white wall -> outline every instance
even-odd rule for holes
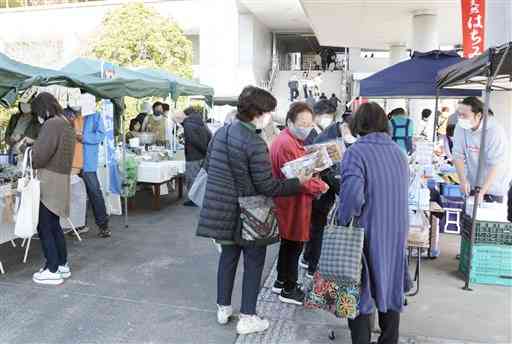
[[[349,68],[352,73],[374,73],[379,71],[389,66],[389,58],[377,58],[379,57],[371,58],[365,58],[361,57],[361,49],[350,47],[349,50]]]
[[[253,65],[255,78],[258,83],[260,83],[264,80],[266,81],[269,77],[268,73],[271,67],[272,59],[272,34],[268,28],[254,17],[253,24]]]

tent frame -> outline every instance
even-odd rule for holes
[[[469,255],[468,270],[465,277],[465,286],[461,289],[468,291],[472,291],[470,284],[470,278],[472,269],[473,249],[475,240],[476,222],[477,213],[478,213],[479,200],[482,187],[481,180],[483,173],[485,154],[489,108],[491,92],[502,89],[509,90],[508,88],[496,87],[495,82],[508,76],[498,77],[498,75],[507,57],[511,45],[509,44],[505,49],[505,51],[498,63],[496,68],[493,74],[491,68],[487,68],[486,74],[484,103],[484,107],[482,117],[482,131],[478,164],[476,179],[477,183],[475,187],[474,203],[472,211],[472,226],[470,236],[470,242]],[[455,83],[449,86],[473,84],[482,84],[481,81],[464,80],[464,83]],[[438,108],[439,93],[440,89],[448,87],[448,85],[441,87],[437,87],[438,96],[436,98],[436,113],[437,115]],[[495,53],[495,49],[490,49],[489,51],[490,61]],[[488,67],[492,64],[489,61]],[[437,116],[436,117],[436,124],[437,122]]]

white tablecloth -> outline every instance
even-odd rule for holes
[[[172,160],[170,161],[151,162],[145,161],[141,161],[138,167],[137,180],[138,182],[153,183],[163,183],[173,178],[179,174],[183,174],[185,171],[185,160]]]

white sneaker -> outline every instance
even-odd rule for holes
[[[70,268],[68,263],[67,263],[63,266],[59,266],[58,269],[58,273],[60,273],[63,279],[67,279],[71,277],[71,273]]]
[[[248,315],[240,314],[240,319],[237,325],[237,333],[241,335],[245,335],[249,334],[262,332],[268,329],[269,325],[270,325],[268,320],[261,318],[256,315]]]
[[[62,284],[64,281],[60,272],[51,273],[48,269],[45,269],[45,270],[37,272],[33,274],[33,280],[35,283],[47,285],[58,285]]]
[[[225,306],[217,305],[218,309],[217,314],[217,320],[219,324],[224,325],[228,323],[230,318],[233,314],[233,310],[232,306]]]

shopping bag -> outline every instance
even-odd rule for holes
[[[279,230],[276,216],[274,210],[274,203],[272,198],[259,195],[259,196],[238,197],[238,201],[240,210],[240,221],[238,229],[235,232],[234,241],[242,246],[247,246],[251,245],[256,246],[264,246],[276,243],[280,240]]]
[[[204,196],[205,196],[207,180],[208,175],[205,169],[201,168],[196,177],[188,193],[189,199],[195,204],[200,207],[202,207]]]
[[[325,278],[317,271],[313,278],[305,281],[304,286],[305,296],[304,306],[308,309],[319,309],[330,313],[339,318],[355,319],[359,314],[360,288],[360,283],[354,281],[346,280],[341,281]]]
[[[321,254],[319,261],[318,270],[323,278],[333,279],[338,281],[347,280],[359,282],[361,278],[362,264],[362,259],[364,240],[364,229],[359,227],[354,226],[354,220],[352,220],[349,226],[342,226],[336,225],[337,208],[336,204],[331,211],[329,222],[324,231]]]
[[[22,238],[31,238],[37,231],[39,217],[40,197],[40,183],[32,167],[32,156],[30,147],[25,152],[23,163],[22,172],[22,176],[18,181],[17,190],[19,197],[19,205],[16,216],[15,231],[15,235]]]

